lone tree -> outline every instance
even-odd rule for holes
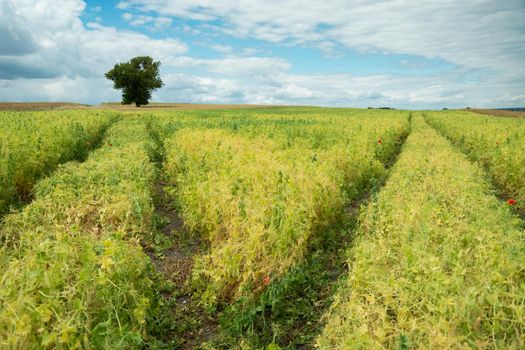
[[[118,63],[109,71],[105,74],[106,78],[114,82],[114,89],[123,89],[122,100],[122,104],[129,104],[134,103],[137,107],[148,104],[153,90],[160,88],[164,85],[159,76],[159,71],[160,61],[154,62],[152,58],[148,56],[138,56],[125,63]]]

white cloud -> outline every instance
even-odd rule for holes
[[[21,33],[27,37],[27,42],[31,43],[31,38],[40,44],[25,55],[13,57],[0,56],[0,79],[29,78],[46,78],[64,76],[74,79],[78,77],[101,77],[117,61],[122,61],[138,55],[151,55],[157,59],[164,60],[187,51],[187,45],[175,39],[154,40],[143,34],[118,30],[95,22],[84,25],[79,18],[86,5],[80,0],[68,0],[42,1],[17,0],[12,2],[8,0],[0,0],[0,4],[3,8],[7,5],[15,9],[19,15],[1,19],[0,28],[4,25],[10,28],[12,32]],[[17,43],[16,39],[8,38],[7,43],[12,46]],[[9,77],[4,73],[9,70]]]
[[[198,35],[202,32],[200,30],[196,29],[193,28],[185,24],[180,28],[182,29],[184,33],[188,33],[194,35]]]
[[[168,0],[164,1],[150,0],[130,0],[127,4],[141,10],[157,12],[166,16],[176,16],[196,20],[221,20],[223,25],[217,28],[228,34],[243,37],[253,37],[272,42],[292,41],[296,43],[310,43],[328,51],[332,50],[335,42],[363,52],[381,52],[414,54],[429,57],[439,57],[466,68],[486,68],[525,75],[523,62],[525,54],[525,3],[521,0],[494,1],[490,0],[471,0],[467,1],[447,0],[436,1],[428,0],[419,1],[405,0],[382,1],[364,0],[334,0],[328,1],[306,0],[270,1],[248,0]]]
[[[33,52],[37,49],[37,45],[26,21],[16,10],[12,3],[10,1],[0,0],[0,36],[3,40],[0,40],[0,55],[19,55]]]
[[[399,53],[428,58],[439,58],[458,67],[445,76],[383,76],[371,77],[361,89],[349,89],[332,76],[318,76],[319,81],[333,81],[343,91],[351,91],[340,98],[350,103],[357,96],[365,99],[370,90],[380,91],[385,102],[401,103],[405,100],[416,105],[446,103],[457,104],[471,102],[486,105],[507,103],[524,103],[525,77],[525,4],[522,0],[495,1],[487,0],[471,0],[463,1],[451,0],[431,1],[396,0],[388,1],[358,0],[333,0],[320,2],[315,0],[262,1],[254,0],[168,0],[164,1],[148,0],[129,0],[129,4],[135,9],[196,20],[209,21],[208,30],[242,38],[253,38],[290,45],[302,45],[319,48],[326,56],[337,57],[339,48],[346,47],[364,53]],[[304,77],[294,86],[306,96],[321,96],[320,88],[306,87]],[[399,63],[403,68],[416,70],[425,68],[426,59],[406,60]],[[333,91],[318,101],[324,102],[338,100],[331,97],[341,95],[338,89],[327,87],[323,91]],[[427,87],[429,81],[441,81],[444,87],[437,89]],[[273,92],[283,96],[295,89],[289,86]],[[505,101],[495,96],[506,96],[511,96]],[[357,83],[356,78],[350,77],[350,81]],[[378,82],[377,78],[386,80]]]
[[[167,88],[159,92],[160,97],[168,101],[185,101],[201,103],[234,103],[239,101],[242,96],[244,89],[242,82],[234,79],[215,78],[198,76],[181,74],[169,74],[164,78]]]
[[[119,9],[125,9],[129,8],[129,3],[128,3],[124,1],[120,1],[117,5],[116,7]]]
[[[131,26],[148,26],[152,30],[158,31],[168,29],[171,25],[173,21],[171,18],[160,16],[155,17],[151,16],[143,15],[134,15],[127,12],[122,15],[122,18],[127,21],[128,21]]]
[[[289,70],[291,66],[289,62],[281,58],[273,57],[235,57],[235,56],[217,59],[201,59],[184,56],[180,56],[165,59],[163,62],[164,66],[176,68],[193,68],[198,67],[203,68],[209,73],[214,73],[226,76],[245,77],[268,77]]]
[[[235,57],[218,59],[208,60],[202,60],[201,62],[207,65],[207,69],[211,72],[219,73],[225,75],[245,75],[253,76],[257,75],[267,77],[282,71],[287,71],[290,67],[290,63],[283,59],[271,57],[245,57],[241,58]]]
[[[137,55],[150,55],[162,62],[161,72],[166,86],[153,95],[160,101],[244,103],[310,104],[344,106],[386,106],[418,108],[506,106],[525,104],[525,23],[522,19],[525,11],[522,0],[495,2],[484,0],[455,1],[443,0],[438,2],[398,0],[379,2],[368,0],[290,1],[222,0],[131,0],[118,2],[117,8],[123,10],[123,18],[136,30],[143,26],[153,30],[162,30],[172,25],[172,16],[204,21],[197,27],[182,23],[178,25],[179,32],[194,35],[208,34],[222,37],[221,44],[207,44],[211,49],[224,54],[224,58],[212,59],[191,57],[186,44],[174,38],[154,39],[145,34],[104,26],[97,22],[83,23],[80,17],[87,7],[82,0],[0,0],[0,100],[56,100],[94,103],[119,99],[119,94],[102,75],[116,63]],[[263,54],[271,44],[261,45],[264,49],[231,47],[224,44],[224,35],[258,39],[289,46],[300,45],[317,48],[326,55],[336,57],[342,46],[363,52],[402,53],[415,55],[399,61],[400,68],[413,70],[410,75],[382,74],[359,76],[348,74],[297,73],[288,61],[273,54]],[[455,64],[443,73],[420,73],[428,61],[425,57],[437,57]]]
[[[166,39],[160,40],[152,39],[145,35],[134,32],[124,32],[111,27],[106,27],[96,23],[88,23],[89,30],[84,31],[81,35],[76,35],[80,40],[78,48],[84,60],[82,63],[94,66],[93,73],[96,73],[98,68],[105,67],[113,64],[117,61],[122,61],[127,60],[131,57],[141,55],[149,55],[162,62],[167,61],[172,58],[187,51],[187,46],[178,40],[174,39]],[[96,67],[97,63],[101,66]]]
[[[524,96],[509,96],[502,98],[487,99],[485,93],[487,86],[482,85],[474,89],[466,89],[462,86],[453,88],[449,87],[458,72],[433,76],[431,80],[426,77],[403,77],[392,75],[381,75],[358,77],[347,74],[317,75],[298,75],[282,71],[265,77],[256,77],[251,79],[244,76],[233,76],[226,78],[217,78],[187,74],[170,74],[165,77],[166,88],[159,91],[157,95],[160,100],[168,101],[237,103],[278,104],[371,107],[390,106],[401,108],[419,108],[466,107],[466,99],[471,107],[502,106],[511,99],[515,102]],[[428,82],[440,83],[434,86]]]
[[[215,51],[225,54],[228,54],[232,52],[234,48],[228,45],[227,45],[213,44],[215,45],[211,45],[210,48]]]
[[[501,96],[496,99],[496,101],[500,102],[509,103],[522,103],[524,100],[525,102],[525,94],[519,94],[507,92]]]
[[[34,35],[45,36],[68,34],[64,31],[74,31],[82,28],[82,23],[79,17],[85,9],[86,5],[83,1],[77,0],[57,0],[53,1],[31,0],[0,0],[3,2],[11,2],[16,9],[18,13],[24,17],[30,25]]]
[[[84,78],[82,77],[70,78],[63,76],[58,78],[48,79],[30,79],[0,80],[0,92],[1,100],[18,102],[35,101],[59,101],[79,103],[91,103],[105,101],[118,101],[120,97],[119,91],[113,90],[111,82],[103,78]]]

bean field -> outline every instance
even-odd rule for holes
[[[525,119],[484,115],[463,111],[417,111],[299,107],[122,111],[81,109],[73,110],[0,112],[0,349],[490,349],[525,349]]]

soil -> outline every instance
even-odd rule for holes
[[[165,190],[167,183],[160,181],[156,184],[155,191],[157,201],[156,210],[156,215],[166,222],[159,228],[159,232],[171,240],[171,246],[160,254],[149,253],[150,257],[158,272],[162,273],[164,277],[173,283],[175,290],[163,296],[172,308],[171,313],[176,323],[182,325],[179,330],[165,336],[176,338],[180,349],[186,350],[199,348],[201,344],[212,340],[218,331],[218,322],[214,319],[198,304],[198,300],[194,300],[190,284],[195,255],[202,254],[205,249],[204,244],[197,238],[192,236],[186,231],[184,222],[179,214],[171,204],[173,202]]]
[[[469,109],[465,111],[467,111],[474,112],[480,114],[490,115],[495,116],[506,117],[525,118],[525,111],[515,111],[507,110],[485,109]]]

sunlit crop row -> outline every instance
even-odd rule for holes
[[[100,147],[83,163],[71,162],[58,167],[56,173],[38,183],[35,189],[36,199],[20,213],[8,215],[0,233],[2,244],[0,266],[3,275],[0,280],[0,348],[26,349],[35,348],[98,348],[119,349],[140,347],[145,331],[145,321],[151,299],[150,263],[139,244],[139,239],[151,234],[153,207],[150,190],[156,175],[150,158],[156,147],[145,122],[128,118],[110,127]]]
[[[357,238],[348,258],[349,270],[347,281],[338,294],[327,318],[328,322],[317,343],[320,349],[363,349],[386,348],[404,349],[417,348],[440,349],[476,348],[487,349],[523,349],[525,342],[525,272],[523,262],[525,258],[522,223],[511,211],[508,204],[495,197],[482,170],[428,125],[418,115],[410,135],[386,185],[363,212]],[[474,121],[472,131],[477,129]]]
[[[146,110],[135,113],[91,112],[0,113],[0,185],[0,216],[4,211],[0,231],[0,349],[52,348],[137,349],[156,343],[150,336],[196,328],[196,315],[183,316],[177,298],[164,304],[179,309],[158,311],[160,296],[153,265],[142,247],[158,248],[155,263],[177,270],[178,245],[195,235],[202,246],[192,248],[193,260],[191,277],[183,276],[192,292],[190,312],[200,304],[240,325],[224,344],[253,345],[243,332],[253,319],[263,323],[273,301],[272,290],[288,293],[291,281],[314,269],[301,269],[310,256],[327,255],[326,269],[341,264],[319,247],[325,238],[336,239],[341,227],[341,239],[350,240],[332,251],[349,247],[348,276],[344,276],[317,344],[321,349],[420,348],[523,348],[525,343],[525,252],[523,223],[510,208],[524,206],[524,124],[522,120],[486,117],[451,111],[417,113],[413,119],[408,111],[368,110],[281,107],[243,110],[157,111]],[[185,230],[173,230],[173,237],[160,237],[156,229],[173,218],[162,216],[169,205],[182,217]],[[260,340],[287,346],[287,330],[277,321]],[[327,306],[340,268],[319,295]],[[161,199],[162,210],[155,210],[153,194],[162,184],[169,196]],[[503,201],[495,196],[487,172],[506,197]],[[162,260],[162,247],[173,243],[171,258]],[[349,219],[361,202],[363,207],[358,224]],[[292,291],[288,308],[295,307],[294,295],[300,296],[302,289]],[[313,297],[301,307],[318,307]],[[218,342],[216,348],[231,348]],[[4,214],[10,207],[19,211]]]
[[[492,178],[499,190],[506,196],[506,200],[520,208],[525,209],[525,120],[518,118],[507,118],[490,116],[458,111],[448,112],[425,112],[428,122],[440,131],[469,156],[471,160],[479,161],[484,167]]]
[[[36,180],[52,172],[60,164],[70,160],[83,159],[99,140],[104,130],[117,117],[116,113],[109,112],[67,111],[62,112],[55,111],[51,112],[0,112],[0,214],[7,211],[10,205],[14,205],[21,201],[27,201],[31,196],[31,192]]]
[[[307,115],[253,115],[247,120],[230,121],[226,130],[181,129],[166,141],[166,172],[174,185],[171,192],[176,199],[188,229],[211,241],[210,253],[197,258],[194,274],[195,285],[203,292],[203,300],[210,305],[261,290],[272,280],[280,277],[303,258],[312,236],[333,223],[338,216],[342,215],[347,204],[360,196],[386,174],[382,160],[389,159],[408,130],[408,112],[372,113],[366,112],[354,113],[332,111],[323,116],[320,112]]]

